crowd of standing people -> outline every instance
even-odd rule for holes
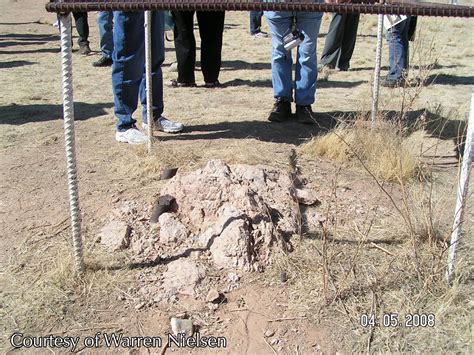
[[[325,68],[343,71],[350,70],[350,63],[356,43],[359,14],[333,14],[319,64],[317,58],[317,41],[323,13],[313,12],[266,11],[250,11],[249,16],[249,35],[256,39],[263,39],[270,36],[262,30],[262,16],[266,18],[271,38],[271,70],[274,104],[267,117],[270,122],[282,122],[292,120],[304,124],[321,124],[320,119],[312,110],[316,95],[318,72]],[[212,89],[221,87],[219,77],[222,60],[222,51],[225,15],[224,11],[172,11],[167,13],[167,21],[163,12],[152,12],[152,104],[154,129],[168,133],[175,133],[183,131],[183,124],[164,118],[162,65],[164,61],[165,47],[165,23],[172,23],[177,64],[177,78],[168,83],[171,88],[196,87],[195,69],[196,65],[196,40],[194,34],[194,17],[196,17],[200,36],[200,59],[205,88]],[[92,64],[96,67],[112,66],[112,89],[114,97],[114,112],[117,119],[116,130],[116,141],[137,144],[146,142],[147,137],[137,126],[133,114],[137,108],[139,99],[142,105],[142,129],[147,130],[147,111],[145,76],[144,31],[144,12],[103,11],[97,17],[100,41],[100,58]],[[406,85],[406,70],[408,66],[408,41],[413,35],[416,18],[408,17],[386,31],[389,45],[389,72],[381,84],[390,87]],[[74,13],[78,35],[79,53],[87,55],[91,52],[88,39],[89,31],[86,13]],[[352,0],[324,0],[332,3],[347,2]],[[292,55],[293,47],[296,53],[296,62],[294,66]],[[294,116],[292,110],[292,101],[295,105]]]

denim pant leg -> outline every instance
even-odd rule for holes
[[[249,14],[250,20],[250,34],[253,35],[260,32],[261,30],[261,19],[263,15],[263,11],[250,11],[250,16]]]
[[[103,57],[108,58],[112,58],[113,46],[113,11],[100,11],[97,17],[97,24],[99,29],[100,45],[100,49]]]
[[[298,105],[310,105],[314,103],[315,99],[317,75],[317,57],[316,53],[317,42],[321,21],[321,14],[315,13],[305,13],[299,12],[297,15],[297,29],[304,34],[305,37],[302,43],[297,47],[297,57],[295,79],[295,103]]]
[[[388,80],[400,80],[402,77],[405,70],[408,66],[408,33],[410,18],[409,16],[407,19],[392,27],[391,29],[387,30],[387,38],[389,45],[389,62],[390,68],[387,77]]]
[[[143,12],[134,12],[114,11],[114,17],[113,36],[114,44],[112,74],[112,85],[114,97],[114,109],[117,120],[117,131],[124,131],[132,127],[137,122],[131,116],[136,109],[138,104],[138,99],[139,87],[142,80],[144,68],[144,19]]]
[[[165,57],[164,30],[165,28],[165,19],[163,11],[152,11],[152,46],[151,50],[152,60],[151,65],[152,87],[152,116],[156,121],[162,114],[164,109],[163,96],[163,82],[162,67]],[[147,112],[146,89],[146,74],[144,68],[139,92],[142,108],[143,122],[147,123]]]
[[[276,12],[269,11],[265,13],[272,38],[272,56],[271,60],[273,93],[275,98],[282,98],[288,101],[292,101],[292,60],[291,51],[287,51],[284,47],[283,42],[283,37],[290,32],[291,20],[291,13],[287,16],[281,16]]]

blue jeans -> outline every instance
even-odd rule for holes
[[[315,99],[317,76],[317,62],[316,49],[322,14],[311,12],[296,12],[297,28],[305,37],[303,41],[297,48],[297,52],[295,76],[295,82],[293,86],[292,69],[293,64],[291,51],[286,51],[283,44],[283,37],[289,33],[292,20],[292,12],[277,12],[269,11],[264,13],[267,19],[272,37],[272,56],[271,60],[272,68],[272,79],[274,98],[281,98],[287,101],[293,101],[293,87],[295,92],[295,101],[297,105],[310,105],[314,103]]]
[[[253,35],[257,33],[261,32],[261,19],[263,15],[263,11],[250,11],[250,34]]]
[[[113,11],[100,11],[97,17],[97,24],[99,29],[100,43],[100,49],[103,57],[108,58],[112,58],[113,46]]]
[[[397,24],[387,31],[386,35],[389,46],[389,62],[390,68],[386,79],[397,81],[402,79],[404,73],[408,66],[408,62],[409,43],[408,32],[410,21],[410,17],[407,17],[407,19]]]
[[[143,119],[146,124],[146,93],[144,35],[144,12],[132,12],[114,11],[114,23],[113,34],[114,44],[112,74],[112,85],[114,97],[114,111],[117,118],[117,131],[124,131],[134,126],[136,122],[131,116],[137,108],[139,96],[143,109]],[[153,11],[151,25],[152,37],[152,59],[151,64],[153,97],[152,107],[154,119],[158,119],[163,111],[163,79],[161,66],[164,60],[164,12]]]

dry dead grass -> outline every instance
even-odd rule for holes
[[[84,275],[76,274],[71,253],[72,248],[67,238],[67,232],[62,232],[52,238],[44,237],[27,241],[20,246],[19,253],[11,260],[4,274],[6,284],[18,286],[7,289],[2,301],[0,314],[5,326],[12,330],[17,330],[27,334],[69,334],[79,335],[97,329],[114,328],[113,320],[107,318],[106,312],[114,311],[116,316],[122,313],[122,306],[116,296],[122,294],[128,299],[127,288],[135,281],[133,272],[127,268],[128,260],[126,255],[122,253],[110,254],[94,246],[95,241],[90,241],[84,246],[85,254],[86,271]],[[0,337],[0,347],[6,351],[9,347],[8,337],[10,332]]]
[[[369,215],[365,222],[344,227],[325,222],[319,233],[307,233],[293,253],[280,255],[275,261],[272,271],[273,280],[283,271],[288,274],[289,304],[294,311],[304,312],[315,321],[337,330],[335,334],[344,346],[345,352],[393,352],[448,353],[454,350],[468,353],[472,348],[471,328],[473,310],[469,300],[474,290],[470,278],[472,274],[472,264],[461,258],[457,264],[458,275],[452,285],[448,285],[445,280],[446,262],[446,240],[450,232],[444,205],[429,188],[417,186],[404,191],[403,215],[395,215],[389,218],[381,218],[376,211]],[[434,314],[436,324],[431,327],[406,327],[406,317],[411,314]],[[389,313],[395,313],[402,325],[393,327],[382,323]],[[365,314],[375,316],[376,327],[361,327],[361,317]],[[329,205],[325,221],[337,220],[338,209]]]
[[[338,126],[327,134],[314,138],[301,146],[300,151],[303,155],[321,157],[345,163],[352,166],[361,166],[373,173],[376,177],[389,182],[405,182],[414,178],[419,179],[426,175],[426,168],[417,154],[422,137],[416,134],[406,137],[402,136],[395,127],[385,124],[372,129],[362,122]]]

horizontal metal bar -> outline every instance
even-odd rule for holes
[[[474,17],[474,7],[428,3],[416,3],[412,1],[393,2],[385,4],[377,4],[370,0],[365,3],[348,3],[338,4],[316,3],[312,1],[304,0],[285,2],[269,2],[241,0],[128,0],[112,0],[108,1],[102,0],[63,0],[46,3],[46,11],[60,13],[82,11],[135,11],[158,10],[189,10],[212,11],[249,11],[253,10],[266,11],[291,11],[343,13],[376,14],[408,15],[442,17],[462,17],[467,18]]]

